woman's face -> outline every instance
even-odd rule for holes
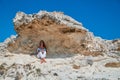
[[[43,42],[41,42],[40,47],[43,48]]]

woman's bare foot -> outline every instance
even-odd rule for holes
[[[42,58],[41,59],[41,64],[44,62]]]

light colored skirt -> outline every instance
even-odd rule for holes
[[[42,54],[42,52],[38,52],[37,57],[40,58],[45,58],[46,56],[46,52],[45,50]]]

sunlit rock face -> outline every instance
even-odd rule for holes
[[[23,12],[18,12],[13,20],[15,31],[16,31],[18,35],[14,41],[10,41],[7,48],[9,51],[19,53],[19,52],[24,53],[30,54],[35,52],[39,44],[40,40],[44,40],[46,44],[47,48],[49,54],[51,54],[58,53],[56,54],[63,53],[78,53],[86,55],[91,55],[95,56],[98,55],[102,55],[102,52],[106,52],[119,49],[118,48],[118,45],[115,41],[114,44],[112,40],[105,40],[99,37],[95,37],[94,34],[87,29],[82,26],[82,23],[81,23],[66,15],[61,12],[53,12],[41,11],[35,14],[26,14]]]

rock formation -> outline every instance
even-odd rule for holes
[[[87,29],[83,27],[81,23],[78,22],[72,18],[66,15],[65,15],[61,12],[53,12],[41,11],[36,14],[26,14],[22,12],[18,12],[13,20],[14,24],[15,31],[16,31],[18,35],[16,39],[14,41],[10,41],[8,45],[8,50],[12,52],[32,53],[35,52],[40,40],[44,40],[47,46],[48,52],[49,54],[58,53],[78,53],[86,55],[99,55],[103,53],[101,52],[106,52],[119,49],[118,48],[118,44],[115,44],[119,42],[120,45],[119,39],[118,41],[113,43],[113,41],[111,40],[106,40],[102,39],[99,37],[95,37],[94,34]]]

